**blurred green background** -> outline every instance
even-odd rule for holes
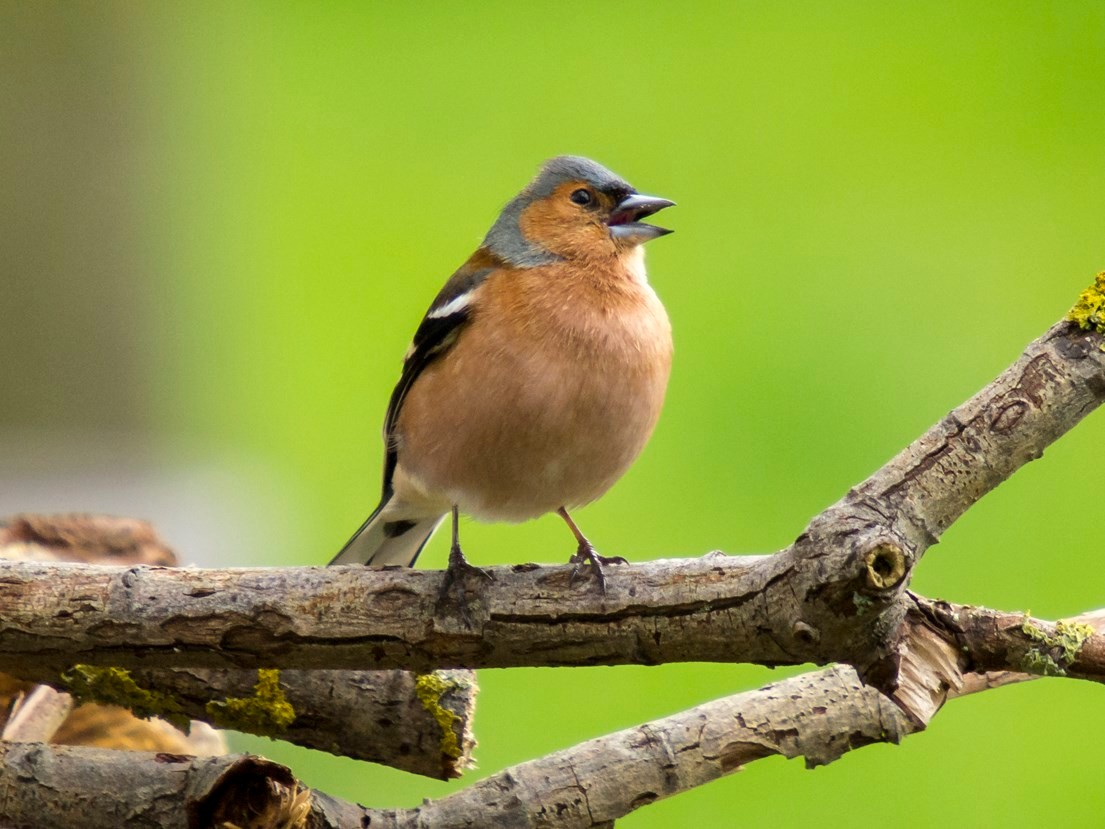
[[[381,456],[379,425],[410,334],[439,285],[476,245],[501,206],[548,156],[571,151],[599,159],[644,190],[678,200],[663,222],[678,232],[649,246],[650,277],[672,316],[678,349],[666,411],[644,457],[609,495],[577,516],[602,551],[636,559],[782,548],[820,511],[999,372],[1068,308],[1105,262],[1105,5],[1096,2],[914,3],[56,3],[6,1],[0,15],[0,510],[93,509],[152,518],[188,560],[217,565],[325,563],[377,502]],[[956,702],[903,747],[871,746],[815,773],[779,759],[638,812],[618,826],[842,825],[878,815],[906,827],[969,814],[978,825],[1060,825],[1099,820],[1105,804],[1098,768],[1105,734],[1101,688],[1051,679]],[[789,674],[746,665],[673,665],[656,668],[482,671],[477,773],[449,785],[253,738],[237,744],[290,764],[310,785],[375,806],[414,805],[509,765]],[[1103,605],[1101,472],[1105,419],[1099,412],[962,518],[920,565],[914,587],[929,595],[1058,617]],[[517,526],[465,526],[466,552],[478,564],[564,560],[573,545],[558,519]],[[437,538],[421,563],[443,567],[446,546]]]

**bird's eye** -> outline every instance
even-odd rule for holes
[[[576,205],[586,206],[591,204],[593,200],[592,194],[586,189],[581,188],[576,190],[571,193],[570,198]]]

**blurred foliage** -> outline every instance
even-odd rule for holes
[[[440,284],[476,245],[500,207],[548,156],[569,151],[596,157],[644,190],[677,200],[664,222],[678,232],[649,246],[650,277],[672,315],[678,349],[668,404],[652,444],[621,484],[578,518],[603,552],[641,558],[779,549],[810,519],[996,374],[1068,308],[1104,265],[1105,4],[1069,1],[1026,4],[820,2],[273,4],[248,3],[5,5],[7,38],[52,48],[25,48],[22,72],[37,78],[75,52],[99,48],[104,57],[62,75],[127,108],[98,130],[127,137],[125,180],[111,179],[127,209],[110,242],[129,247],[137,330],[142,418],[166,458],[201,451],[262,457],[273,481],[296,489],[296,512],[276,546],[251,545],[249,526],[228,546],[226,563],[323,564],[376,503],[381,455],[379,424],[410,333]],[[967,813],[982,826],[1083,824],[1105,809],[1097,768],[1105,735],[1100,688],[1050,679],[957,702],[902,747],[872,746],[812,774],[779,759],[632,815],[618,826],[718,825],[831,826],[877,818],[917,827]],[[1105,417],[1096,414],[958,521],[920,566],[914,586],[926,594],[1056,617],[1102,605],[1101,475]],[[484,671],[477,721],[480,774],[782,676],[757,666],[675,665],[656,668]],[[410,805],[469,783],[440,784],[267,741],[239,742],[289,764],[311,785],[375,806]],[[572,540],[554,517],[515,527],[465,524],[466,552],[479,564],[567,558]],[[82,147],[77,115],[96,125],[96,106],[74,112],[23,88],[18,115],[50,107]],[[83,221],[50,229],[49,245],[97,248]],[[8,120],[3,146],[20,144],[25,165],[39,158],[17,121]],[[89,314],[102,313],[96,287],[69,273]],[[100,170],[100,153],[60,153],[79,169]],[[96,200],[52,180],[59,204]],[[445,564],[441,537],[421,560],[425,567]],[[63,345],[74,360],[95,350],[95,340]]]

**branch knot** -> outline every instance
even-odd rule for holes
[[[880,540],[868,549],[864,555],[864,560],[866,567],[866,586],[875,591],[886,591],[894,589],[904,582],[907,572],[907,558],[901,547],[892,541]]]

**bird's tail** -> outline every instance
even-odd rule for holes
[[[389,509],[391,499],[386,497],[330,563],[330,565],[351,564],[413,566],[419,554],[446,515],[407,517],[397,514],[397,510]]]

